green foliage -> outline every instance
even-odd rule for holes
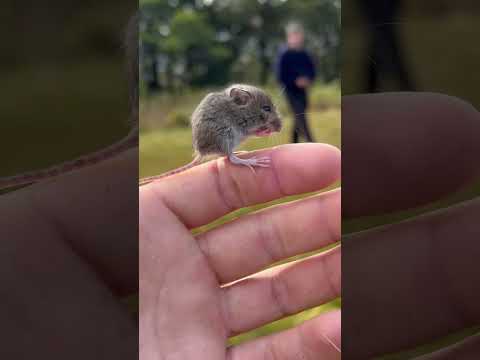
[[[165,40],[163,48],[168,52],[172,53],[179,52],[186,52],[192,49],[197,49],[208,48],[213,43],[214,31],[210,25],[206,22],[205,17],[197,12],[188,9],[177,11],[171,21],[170,28],[170,33]]]
[[[274,65],[279,48],[284,41],[284,24],[293,19],[303,22],[307,31],[307,47],[314,56],[318,65],[320,78],[328,82],[339,77],[339,49],[340,9],[338,0],[202,0],[142,0],[140,4],[141,13],[140,26],[140,35],[143,61],[141,81],[155,77],[152,71],[155,59],[161,58],[161,63],[158,67],[158,86],[169,90],[194,86],[223,85],[234,80],[265,84],[272,78]]]

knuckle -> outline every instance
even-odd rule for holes
[[[289,305],[290,301],[290,293],[286,282],[281,272],[272,276],[270,280],[270,285],[271,295],[272,301],[275,306],[279,312],[281,316],[289,316],[292,312]]]

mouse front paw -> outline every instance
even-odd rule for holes
[[[250,160],[252,166],[265,167],[269,167],[270,165],[270,158],[265,156],[266,157],[260,157],[258,158],[254,157],[246,160]]]
[[[254,167],[269,167],[270,165],[270,158],[266,156],[262,157],[253,157],[246,159],[239,158],[235,155],[230,155],[229,160],[234,164],[248,166],[254,173]]]

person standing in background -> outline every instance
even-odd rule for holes
[[[308,97],[307,90],[315,78],[316,73],[314,64],[312,58],[304,49],[304,31],[302,26],[297,23],[289,23],[286,28],[286,36],[287,44],[280,52],[277,63],[277,79],[284,89],[286,97],[294,116],[295,121],[292,140],[295,143],[299,142],[299,137],[303,136],[309,143],[314,141],[308,126],[306,113],[308,106]]]

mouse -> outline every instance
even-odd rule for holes
[[[191,118],[192,140],[194,151],[194,158],[192,162],[178,168],[162,174],[141,179],[139,186],[185,171],[201,163],[205,157],[213,155],[218,156],[225,156],[232,164],[249,167],[253,172],[255,167],[269,167],[270,158],[265,156],[261,157],[239,158],[235,150],[243,141],[252,136],[263,137],[281,131],[282,127],[281,117],[270,96],[263,90],[255,86],[243,84],[234,84],[221,91],[207,94],[201,101],[192,114]]]

